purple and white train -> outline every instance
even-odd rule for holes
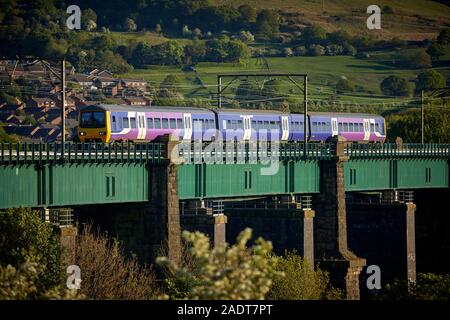
[[[277,111],[248,110],[234,109],[218,109],[214,110],[198,108],[180,107],[133,107],[114,105],[94,105],[86,107],[80,111],[79,116],[78,137],[81,142],[94,141],[104,142],[123,141],[153,141],[167,134],[173,134],[183,140],[195,140],[210,141],[219,139],[226,140],[251,141],[260,140],[295,141],[304,141],[304,114],[285,113]],[[371,114],[349,113],[324,113],[310,112],[307,118],[308,141],[315,142],[324,142],[332,136],[341,135],[348,141],[357,142],[384,142],[386,138],[385,121],[383,117]]]

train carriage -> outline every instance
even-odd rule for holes
[[[336,135],[342,135],[347,141],[360,142],[384,142],[386,138],[385,121],[383,117],[371,114],[310,112],[305,125],[303,114],[285,113],[277,111],[260,110],[222,109],[212,110],[199,108],[179,107],[133,107],[114,105],[93,105],[81,110],[79,116],[78,136],[80,141],[97,141],[101,142],[124,141],[153,141],[167,134],[172,134],[185,141],[210,141],[218,139],[240,141],[273,140],[282,141],[304,141],[304,128],[307,127],[308,141],[315,142],[324,142]]]

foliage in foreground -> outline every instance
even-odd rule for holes
[[[70,290],[66,289],[61,286],[56,286],[44,291],[39,291],[37,285],[41,271],[38,264],[27,260],[16,268],[11,265],[7,265],[6,267],[0,266],[0,300],[7,300],[40,299],[78,299],[83,297],[75,290]]]
[[[0,260],[2,265],[10,265],[21,270],[22,264],[28,261],[37,263],[39,267],[36,271],[36,276],[35,283],[37,292],[44,292],[60,284],[62,280],[63,272],[61,261],[61,248],[54,227],[47,223],[41,221],[37,212],[30,209],[22,208],[17,209],[9,209],[5,211],[0,211]]]
[[[294,252],[288,252],[285,256],[278,259],[276,269],[285,276],[278,276],[274,278],[272,287],[267,296],[268,299],[279,300],[317,300],[321,299],[332,300],[344,299],[343,291],[333,288],[329,283],[329,277],[328,273],[318,268],[315,272],[307,262]]]
[[[417,273],[417,284],[409,283],[409,291],[408,288],[408,281],[403,279],[398,279],[385,287],[377,298],[377,300],[450,300],[450,275],[448,274],[441,275],[429,273]]]
[[[141,266],[135,256],[128,258],[125,256],[123,248],[117,240],[111,239],[106,236],[95,233],[90,225],[85,225],[77,240],[76,253],[76,264],[81,268],[81,292],[86,298],[99,300],[112,299],[121,299],[134,300],[151,299],[156,297],[157,291],[155,277],[153,271],[147,266]]]
[[[247,243],[250,239],[252,234],[251,229],[247,228],[238,235],[236,244],[231,246],[221,245],[211,248],[209,237],[199,232],[183,231],[183,238],[187,246],[186,256],[190,263],[180,265],[174,264],[166,257],[158,257],[158,263],[166,268],[167,275],[167,285],[169,297],[175,299],[264,299],[270,289],[274,277],[283,275],[275,269],[277,258],[271,255],[272,243],[259,237],[251,248],[247,248]]]

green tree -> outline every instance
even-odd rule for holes
[[[185,46],[184,49],[184,63],[189,64],[196,64],[201,61],[203,61],[206,57],[207,51],[205,42],[197,40],[195,40]]]
[[[437,43],[432,43],[428,48],[426,52],[430,55],[433,60],[438,60],[441,56],[445,55],[445,48],[441,45]]]
[[[256,21],[257,14],[256,9],[252,6],[248,4],[244,4],[240,6],[239,5],[238,11],[240,12],[243,23],[249,25],[247,24],[252,23]]]
[[[246,44],[240,40],[230,40],[228,44],[227,49],[228,53],[227,57],[227,61],[234,62],[242,62],[242,60],[249,58],[251,53],[250,50]]]
[[[391,283],[388,284],[384,287],[379,296],[377,296],[377,300],[450,300],[450,275],[447,274],[441,275],[429,273],[418,273],[416,284],[412,283],[408,283],[408,281],[401,279],[397,279]]]
[[[406,79],[396,76],[389,76],[382,81],[380,85],[380,88],[383,93],[384,94],[390,96],[407,96],[409,95],[411,90],[408,82]]]
[[[416,84],[415,91],[416,93],[420,93],[422,90],[426,92],[445,87],[446,83],[445,84],[445,79],[442,74],[434,70],[428,70],[419,74],[416,80]]]
[[[437,38],[438,43],[444,45],[449,44],[450,42],[450,28],[446,28],[446,29],[441,30]]]
[[[318,300],[320,299],[335,300],[343,298],[343,293],[339,290],[334,288],[330,285],[328,273],[318,268],[315,272],[307,262],[294,252],[290,252],[277,261],[276,270],[285,276],[275,277],[272,287],[267,296],[267,299],[278,300]]]
[[[310,45],[307,52],[309,56],[323,56],[325,53],[325,49],[323,46],[316,44],[312,44],[314,45]]]
[[[264,299],[272,284],[272,279],[277,276],[281,276],[281,272],[275,271],[276,257],[271,256],[272,244],[259,237],[251,249],[246,246],[253,232],[247,228],[238,235],[236,244],[231,246],[221,245],[211,248],[210,241],[207,236],[199,232],[192,233],[187,231],[183,231],[183,238],[187,246],[186,255],[191,264],[187,266],[174,264],[166,257],[157,258],[158,263],[165,267],[167,275],[166,283],[170,298],[179,299]]]
[[[309,26],[304,29],[302,33],[301,38],[302,42],[308,46],[308,45],[317,44],[321,44],[326,38],[326,33],[324,29],[318,26]],[[342,36],[342,34],[339,35]]]
[[[39,217],[38,212],[24,208],[18,209],[9,209],[4,211],[0,211],[0,260],[4,264],[9,264],[17,268],[23,263],[27,261],[35,262],[39,265],[40,269],[36,283],[38,293],[45,291],[59,284],[62,279],[62,271],[61,248],[54,228],[49,224],[42,221]]]
[[[355,90],[355,86],[354,83],[349,80],[345,78],[340,78],[342,79],[339,79],[336,85],[336,89],[337,93],[340,93],[351,92]]]
[[[279,32],[280,22],[280,18],[278,13],[274,10],[263,10],[257,15],[256,22],[256,26],[259,33],[268,38],[272,37]]]
[[[431,57],[425,52],[421,50],[415,50],[411,51],[406,51],[399,54],[398,54],[397,58],[399,61],[399,65],[402,67],[406,68],[415,69],[430,68],[432,65],[431,61]]]

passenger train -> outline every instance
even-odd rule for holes
[[[296,141],[304,141],[304,114],[286,113],[277,111],[232,109],[209,109],[182,107],[133,107],[101,104],[86,107],[79,112],[78,137],[81,142],[150,141],[156,140],[164,135],[173,134],[181,140],[192,140],[211,141],[216,140],[220,137],[224,140],[250,141],[261,140]],[[307,118],[308,141],[315,142],[324,142],[332,136],[341,135],[348,141],[357,142],[385,142],[386,136],[385,121],[383,117],[371,114],[310,112]]]

